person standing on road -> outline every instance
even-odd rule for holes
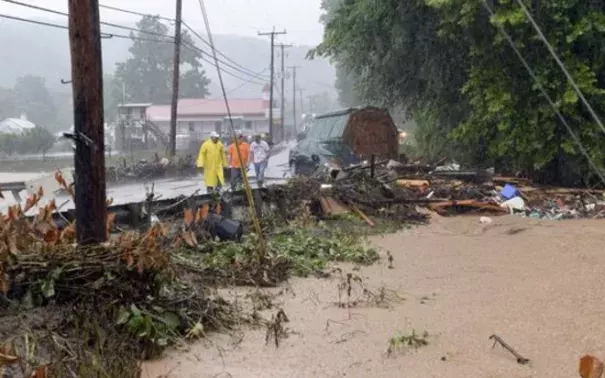
[[[220,140],[220,135],[214,130],[210,135],[210,139],[206,140],[201,146],[197,161],[197,167],[203,169],[205,182],[208,193],[220,190],[224,184],[224,168],[228,166],[225,152],[225,148],[223,144]]]
[[[265,169],[266,169],[270,151],[270,147],[268,143],[262,139],[260,134],[255,135],[255,139],[250,146],[250,161],[252,161],[254,165],[257,183],[258,187],[263,187]]]
[[[238,132],[236,136],[238,140],[239,144],[239,151],[242,159],[241,163],[239,158],[235,141],[229,145],[228,149],[229,157],[229,161],[231,169],[231,187],[232,191],[235,191],[238,185],[242,180],[241,166],[247,169],[248,165],[249,158],[250,152],[250,146],[247,142],[242,132]]]

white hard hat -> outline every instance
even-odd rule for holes
[[[210,137],[213,138],[218,138],[221,136],[217,133],[219,132],[213,131],[210,133]]]

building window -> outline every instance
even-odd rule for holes
[[[220,134],[222,130],[222,122],[220,121],[216,121],[214,125],[215,129],[216,132]]]
[[[188,122],[188,131],[192,132],[193,130],[194,132],[194,122]]]
[[[253,127],[252,122],[253,121],[246,121],[245,124],[245,129],[248,130],[252,130]]]

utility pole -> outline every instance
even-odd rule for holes
[[[274,80],[274,58],[275,36],[277,35],[288,34],[285,30],[281,32],[276,32],[274,28],[271,32],[259,32],[258,35],[261,36],[270,36],[271,45],[270,68],[270,95],[269,122],[269,133],[272,141],[274,137],[273,116],[273,102]]]
[[[304,89],[300,88],[299,90],[300,96],[299,95],[300,99],[301,114],[304,114],[304,99],[303,95]]]
[[[104,149],[103,86],[100,21],[98,0],[68,0],[69,16],[69,32],[71,59],[74,118],[74,133],[72,137],[76,145],[75,158],[75,182],[76,227],[77,240],[80,245],[94,244],[103,242],[107,240],[106,221],[107,216]]]
[[[292,47],[292,45],[287,45],[283,43],[279,45],[281,49],[281,95],[280,110],[281,126],[280,139],[282,140],[284,139],[285,125],[285,88],[285,78],[286,74],[285,67],[285,47]]]
[[[178,106],[179,83],[180,72],[179,74],[180,63],[181,28],[182,21],[182,0],[176,0],[175,39],[173,65],[173,81],[171,111],[170,126],[169,155],[173,158],[176,154],[176,138],[177,128]]]
[[[294,129],[296,133],[298,132],[297,128],[297,124],[296,103],[296,72],[297,68],[301,68],[298,66],[290,66],[289,68],[293,69],[292,70],[293,84],[293,113],[294,125]]]

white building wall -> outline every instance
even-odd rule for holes
[[[199,118],[187,117],[189,118],[180,118],[177,122],[177,134],[189,134],[191,128],[195,134],[202,135],[205,139],[211,132],[216,130],[217,126],[221,130],[221,134],[229,133],[229,123],[222,118],[210,118],[206,117],[201,119]],[[236,120],[236,129],[243,131],[246,134],[269,133],[269,121],[260,115],[256,117],[244,117],[242,121]],[[167,136],[170,132],[170,121],[153,121]]]

